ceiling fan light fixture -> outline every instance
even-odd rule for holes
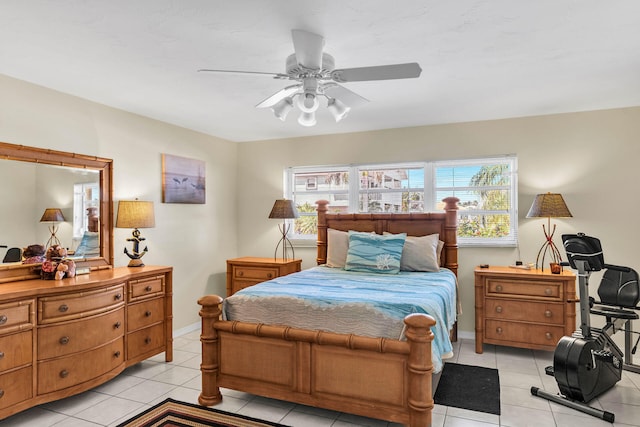
[[[327,110],[331,113],[334,118],[336,122],[338,122],[345,118],[348,114],[351,108],[346,105],[340,101],[334,98],[329,98],[327,105]]]
[[[288,114],[293,108],[293,104],[292,97],[288,97],[283,99],[278,102],[271,108],[275,116],[282,121],[285,121]]]
[[[315,112],[305,112],[303,111],[300,115],[298,119],[298,123],[303,126],[310,127],[316,125],[316,121]]]
[[[298,106],[301,111],[305,113],[312,113],[317,110],[319,106],[319,102],[316,95],[312,93],[304,93],[298,100]]]

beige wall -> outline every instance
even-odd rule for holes
[[[114,210],[119,200],[136,198],[155,201],[156,228],[142,230],[150,251],[143,260],[149,265],[170,265],[174,267],[173,297],[174,309],[174,330],[185,328],[199,321],[197,299],[207,293],[225,294],[225,259],[236,256],[235,171],[238,144],[111,108],[0,75],[0,92],[4,101],[0,104],[0,141],[110,158],[114,159]],[[161,152],[205,160],[207,185],[206,205],[166,204],[161,203]],[[132,231],[128,229],[114,229],[115,266],[125,266],[129,260],[123,253],[124,246],[131,248],[126,239]],[[2,222],[12,221],[11,213],[3,209],[0,218]],[[20,184],[6,179],[3,186]],[[34,222],[33,227],[43,227],[41,223]],[[32,189],[29,196],[33,199]]]
[[[97,104],[0,75],[0,92],[5,102],[0,103],[0,141],[114,158],[114,200],[131,199],[153,200],[156,206],[156,228],[143,230],[150,252],[144,257],[147,264],[174,265],[174,329],[184,328],[198,321],[196,300],[207,292],[224,295],[225,259],[237,256],[271,256],[279,237],[276,222],[267,218],[275,198],[282,197],[282,171],[287,166],[450,159],[516,153],[519,161],[519,188],[520,248],[522,261],[532,262],[543,239],[540,220],[524,218],[536,193],[550,191],[561,192],[575,218],[558,220],[557,243],[561,234],[580,231],[599,237],[602,241],[607,262],[640,268],[636,245],[640,230],[634,222],[640,203],[635,187],[636,163],[640,153],[640,108],[389,130],[237,144]],[[161,152],[206,160],[207,172],[207,203],[203,205],[161,204]],[[513,248],[461,248],[460,253],[460,286],[464,312],[460,319],[460,330],[471,333],[474,329],[473,269],[478,263],[509,264],[516,260],[517,250]],[[121,252],[131,230],[114,229],[116,266],[126,265],[128,258]],[[303,267],[309,267],[315,264],[315,248],[297,248],[296,255],[304,258]]]
[[[635,222],[636,213],[640,211],[640,198],[635,187],[637,162],[640,157],[640,108],[625,109],[468,123],[410,128],[281,140],[240,143],[238,155],[238,251],[241,255],[272,256],[278,237],[277,224],[267,218],[274,200],[282,195],[282,169],[289,166],[454,159],[516,153],[519,161],[519,235],[521,259],[526,262],[535,262],[537,251],[543,242],[542,225],[545,220],[524,218],[536,194],[549,191],[562,193],[574,218],[554,220],[557,224],[556,243],[561,244],[560,234],[580,231],[601,238],[607,262],[631,266],[640,269],[637,241],[640,237],[640,228]],[[463,313],[459,320],[460,331],[471,333],[474,329],[473,269],[477,264],[509,265],[517,259],[517,250],[513,248],[461,248],[459,259],[460,268],[459,275]],[[315,248],[296,248],[296,256],[303,258],[303,267],[311,267],[315,261]]]

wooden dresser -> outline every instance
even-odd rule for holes
[[[293,259],[287,260],[270,258],[248,257],[232,259],[227,260],[227,277],[226,286],[227,296],[231,296],[236,292],[242,289],[268,280],[295,272],[301,271],[301,259]]]
[[[575,275],[569,270],[565,270],[560,274],[551,274],[547,268],[544,272],[535,269],[527,270],[505,267],[492,267],[486,268],[475,268],[475,327],[476,353],[483,353],[483,343],[534,349],[554,350],[559,339],[563,336],[572,334],[576,328],[576,292]]]
[[[89,274],[61,280],[25,280],[0,284],[0,419],[36,405],[77,394],[110,380],[128,367],[158,353],[165,352],[165,361],[172,361],[172,267],[145,266],[138,268],[109,268],[95,271]]]

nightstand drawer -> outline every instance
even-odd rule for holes
[[[523,280],[515,281],[507,279],[490,278],[486,282],[486,296],[498,296],[500,295],[514,297],[536,297],[548,299],[561,300],[562,294],[562,284],[557,282],[552,282],[529,280]]]
[[[237,279],[245,280],[266,281],[278,277],[280,271],[276,268],[270,268],[252,267],[238,266],[234,268],[234,277]]]
[[[549,346],[550,349],[554,348],[562,336],[564,336],[564,328],[560,326],[538,325],[527,323],[509,322],[505,321],[487,320],[486,323],[485,333],[486,341],[503,341],[509,345],[513,345],[513,343],[520,343],[528,345]]]
[[[541,302],[529,302],[499,299],[486,298],[485,303],[485,317],[490,318],[504,320],[519,320],[538,323],[547,323],[551,324],[564,325],[565,320],[564,305]]]

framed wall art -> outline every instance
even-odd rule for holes
[[[204,204],[206,191],[205,178],[205,162],[201,160],[193,159],[167,154],[162,154],[162,203]]]

